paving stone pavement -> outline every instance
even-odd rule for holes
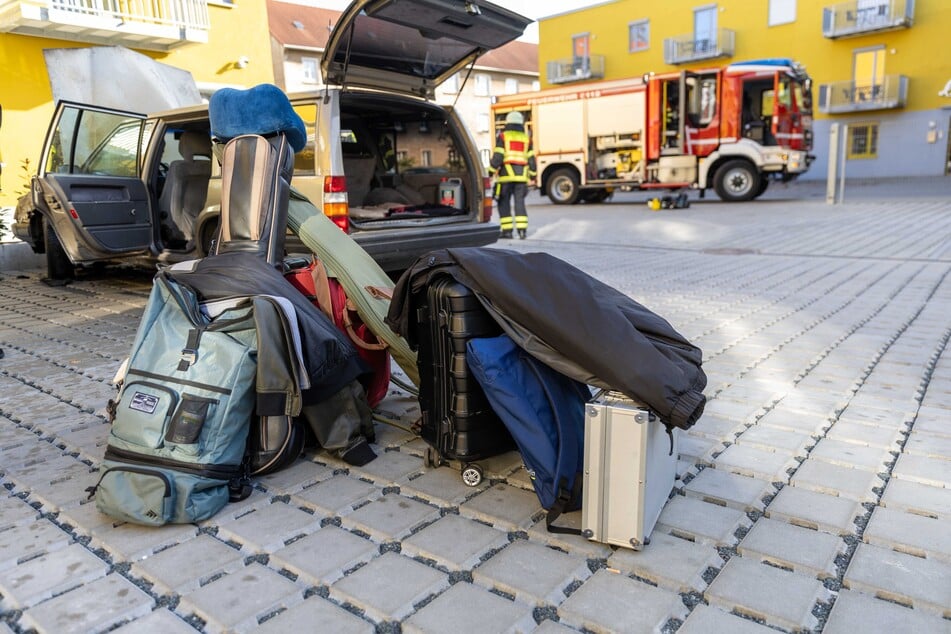
[[[680,436],[679,479],[647,547],[639,553],[546,532],[540,506],[515,453],[486,462],[487,482],[466,488],[455,469],[424,467],[425,444],[402,430],[379,426],[378,461],[353,469],[323,452],[308,452],[286,471],[256,480],[254,495],[200,524],[153,529],[115,523],[86,499],[85,489],[95,482],[108,430],[105,413],[111,378],[128,351],[152,281],[149,274],[118,267],[55,288],[41,282],[43,270],[0,271],[0,604],[0,632],[202,631],[477,632],[951,632],[951,321],[951,197],[860,199],[836,207],[774,194],[755,204],[694,203],[689,209],[650,212],[633,193],[603,205],[532,205],[530,239],[499,244],[519,251],[548,250],[621,290],[661,315],[704,350],[708,405],[700,422]],[[379,407],[408,426],[418,414],[412,398],[395,388]]]

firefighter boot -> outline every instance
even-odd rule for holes
[[[526,239],[527,235],[527,230],[523,228],[519,228],[521,229],[518,229],[518,235],[520,239]]]
[[[513,235],[511,230],[504,230],[506,231],[501,231],[500,236],[501,239],[512,239]]]

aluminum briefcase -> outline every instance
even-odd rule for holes
[[[661,421],[644,406],[615,391],[602,394],[586,406],[582,514],[582,534],[590,540],[639,550],[649,542],[649,536],[674,486],[677,462],[676,433],[671,437]]]

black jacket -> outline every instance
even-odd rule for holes
[[[706,376],[701,368],[702,352],[678,333],[667,321],[625,295],[567,263],[546,253],[523,253],[493,248],[440,249],[423,256],[400,278],[385,322],[416,348],[416,319],[413,295],[423,290],[434,275],[446,274],[473,290],[501,327],[527,352],[564,374],[591,385],[618,391],[649,406],[666,425],[687,429],[701,416],[705,402]]]

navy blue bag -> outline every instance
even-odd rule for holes
[[[587,386],[559,373],[522,350],[506,334],[498,337],[470,339],[467,344],[467,362],[472,373],[483,389],[493,409],[509,430],[517,445],[543,508],[548,510],[546,521],[549,532],[579,534],[579,530],[554,526],[553,522],[562,512],[580,509],[584,446],[584,408],[591,395]]]

